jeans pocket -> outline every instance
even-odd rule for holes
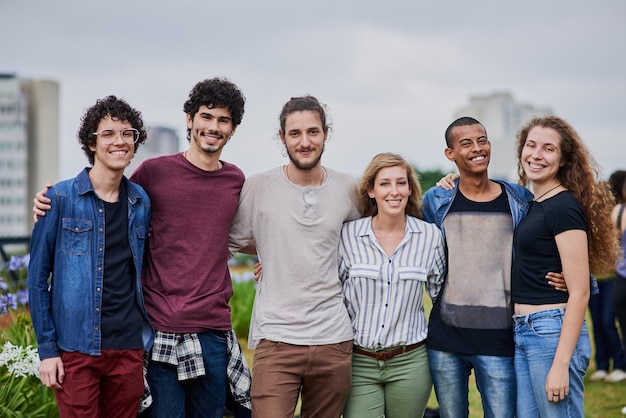
[[[560,317],[541,317],[532,320],[529,324],[534,334],[541,337],[558,337],[560,334],[562,326],[562,321]]]
[[[343,354],[350,354],[351,356],[353,349],[353,340],[349,340],[347,341],[346,341],[335,344],[339,351]]]
[[[268,356],[273,354],[279,351],[280,344],[282,343],[268,340],[261,340],[257,345],[255,349],[254,355],[255,359],[261,359]]]

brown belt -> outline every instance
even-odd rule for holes
[[[371,357],[376,359],[380,361],[385,361],[391,359],[397,355],[411,351],[417,349],[425,344],[425,340],[418,343],[405,346],[401,346],[393,349],[381,351],[370,351],[362,348],[358,346],[353,346],[353,352],[359,354]]]

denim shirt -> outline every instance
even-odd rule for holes
[[[422,211],[426,221],[436,224],[440,228],[445,240],[445,229],[443,226],[443,221],[447,214],[450,208],[458,190],[459,178],[455,182],[455,187],[451,190],[447,190],[442,187],[434,186],[428,190],[423,199]],[[520,185],[500,180],[492,180],[503,185],[506,193],[511,211],[514,229],[527,213],[529,209],[529,204],[533,199],[533,194],[524,187]],[[591,295],[597,294],[599,290],[596,279],[593,275],[590,275],[590,283]]]
[[[442,231],[445,238],[445,231],[443,227],[443,221],[448,212],[457,193],[459,180],[457,178],[454,189],[449,190],[436,186],[428,190],[423,199],[423,213],[426,221],[436,224]],[[529,203],[533,198],[533,194],[524,187],[520,185],[500,180],[493,180],[504,186],[508,199],[513,221],[513,227],[515,228],[526,214],[529,208]]]
[[[31,237],[30,262],[28,276],[29,306],[37,339],[40,359],[60,356],[60,351],[77,351],[96,356],[100,354],[102,336],[100,331],[104,258],[105,218],[103,201],[97,197],[88,175],[90,168],[86,168],[74,178],[60,182],[50,188],[46,196],[51,199],[51,209],[36,223]],[[150,201],[147,194],[142,188],[122,177],[127,187],[128,207],[128,238],[135,268],[135,290],[137,303],[143,315],[142,339],[146,351],[152,346],[155,334],[145,311],[141,281],[141,272],[145,243],[151,215]]]

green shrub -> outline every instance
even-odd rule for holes
[[[256,284],[254,279],[243,281],[233,281],[233,296],[230,301],[232,322],[233,328],[238,337],[247,338],[250,326],[250,322],[256,289]]]

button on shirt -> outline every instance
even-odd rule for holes
[[[344,301],[348,309],[355,335],[353,344],[372,350],[379,350],[391,347],[414,344],[426,339],[428,329],[423,304],[423,292],[425,287],[430,297],[434,299],[438,296],[446,273],[446,263],[443,238],[441,232],[435,225],[408,216],[404,237],[390,258],[376,240],[371,224],[372,217],[364,218],[343,224],[339,249],[339,270],[343,288]]]

